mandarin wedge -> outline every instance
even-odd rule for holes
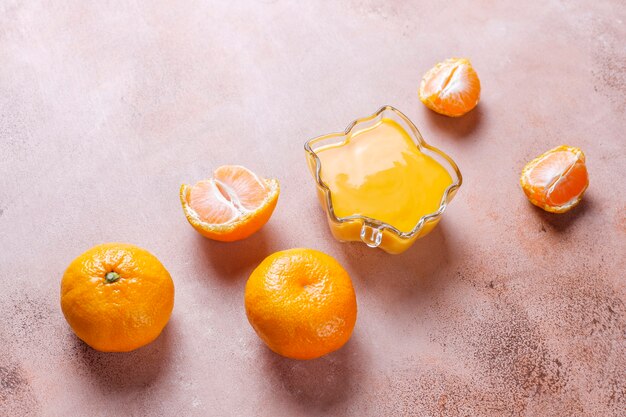
[[[190,224],[201,234],[210,239],[229,242],[244,239],[259,230],[270,218],[276,205],[280,190],[278,181],[274,179],[262,179],[245,167],[233,165],[219,167],[214,172],[212,178],[200,181],[192,186],[183,183],[180,190],[180,198],[185,215]]]
[[[272,351],[289,358],[302,360],[317,358],[341,348],[350,338],[355,324],[357,313],[356,297],[349,275],[335,259],[319,251],[299,248],[277,252],[267,257],[251,274],[245,288],[245,306],[248,320],[258,335]]]
[[[580,201],[589,184],[588,175],[585,162],[585,156],[581,149],[563,145],[550,150],[529,162],[524,168],[520,179],[520,183],[524,192],[531,203],[549,212],[558,213],[566,212],[576,206]]]
[[[428,108],[440,114],[452,117],[459,117],[470,111],[478,104],[481,88],[480,81],[476,72],[467,58],[450,58],[434,66],[424,75],[419,88],[419,98]]]

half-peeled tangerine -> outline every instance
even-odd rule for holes
[[[243,166],[229,165],[217,168],[214,172],[212,178],[200,181],[192,186],[183,183],[180,189],[180,198],[186,218],[196,231],[208,238],[226,242],[244,239],[259,230],[270,218],[276,205],[280,190],[278,180],[261,178]]]

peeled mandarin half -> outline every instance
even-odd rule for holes
[[[434,66],[424,75],[419,88],[419,96],[421,101],[430,109],[440,114],[453,117],[461,116],[470,111],[478,104],[481,89],[479,77],[468,59],[462,58],[450,58]]]
[[[588,175],[585,163],[585,156],[581,149],[563,145],[548,151],[531,161],[524,167],[520,180],[521,185],[524,192],[531,203],[549,212],[558,213],[566,212],[577,205],[581,200],[583,195],[589,184]]]
[[[244,239],[259,230],[270,218],[276,205],[279,194],[279,182],[275,179],[265,179],[261,178],[243,166],[229,165],[220,167],[214,171],[212,178],[200,181],[192,186],[183,183],[180,190],[180,197],[184,212],[188,221],[199,233],[208,238],[221,241],[234,241]]]

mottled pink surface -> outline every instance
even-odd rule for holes
[[[0,1],[0,415],[5,416],[621,416],[626,408],[626,309],[625,304],[626,202],[624,182],[626,175],[626,12],[623,1],[395,1],[292,2],[116,1]],[[426,139],[456,158],[465,182],[438,229],[401,256],[393,256],[355,244],[341,244],[332,240],[305,165],[303,143],[312,136],[342,129],[354,118],[369,114],[384,104],[393,104],[412,118]],[[267,350],[246,321],[242,291],[250,271],[269,253],[291,247],[314,247],[334,256],[351,272],[360,312],[352,339],[342,350],[318,360],[301,362],[284,359]],[[176,285],[176,303],[171,321],[159,340],[131,354],[98,354],[77,339],[66,324],[59,307],[59,281],[68,262],[92,245],[108,241],[132,242],[154,252],[170,270]],[[227,245],[203,239],[186,223],[178,198],[179,184],[205,178],[217,165],[240,163],[261,174],[279,178],[283,189],[275,214],[265,229],[248,240]],[[528,204],[517,179],[525,162],[550,148],[563,143],[581,147],[587,155],[591,184],[582,204],[568,215],[550,215]],[[459,120],[439,116],[426,109],[417,98],[419,79],[433,64],[453,55],[470,57],[482,81],[482,100],[475,110]]]

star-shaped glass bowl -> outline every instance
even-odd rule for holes
[[[403,113],[391,106],[384,106],[372,115],[355,120],[342,132],[328,134],[308,140],[305,144],[305,148],[308,165],[316,183],[319,200],[326,213],[329,226],[334,237],[340,241],[361,241],[371,247],[378,247],[389,253],[396,254],[403,252],[411,246],[417,239],[426,235],[437,225],[448,205],[462,184],[462,176],[456,164],[448,155],[436,148],[426,143],[419,131],[415,126]],[[322,164],[316,152],[320,148],[328,145],[345,143],[352,133],[372,127],[383,119],[390,119],[400,125],[412,140],[421,152],[433,158],[444,167],[452,178],[452,182],[444,191],[441,197],[439,208],[435,211],[421,217],[410,231],[404,232],[389,224],[379,220],[358,214],[342,217],[337,216],[333,208],[332,195],[331,191],[321,178]]]

